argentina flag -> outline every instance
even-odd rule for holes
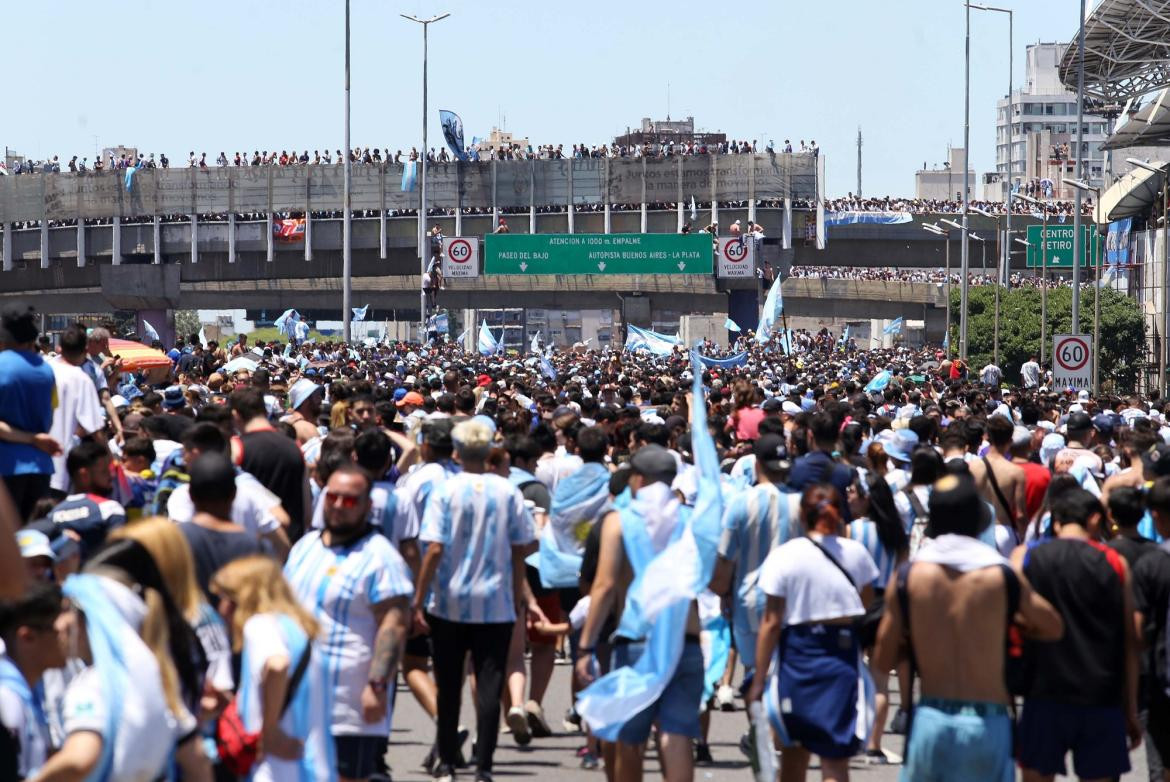
[[[771,337],[771,333],[777,321],[783,313],[782,280],[778,277],[773,283],[765,300],[759,325],[755,339],[758,344],[766,344]]]
[[[894,334],[898,334],[902,332],[904,321],[903,317],[900,316],[888,324],[883,330],[883,334],[889,335]]]
[[[144,319],[143,322],[143,330],[146,337],[152,342],[161,342],[161,339],[157,331],[149,322]]]
[[[368,304],[362,307],[351,307],[352,320],[356,322],[360,322],[365,320],[369,308]]]
[[[401,192],[407,192],[415,190],[417,178],[417,161],[408,161],[404,163],[401,184]]]
[[[642,329],[631,324],[628,328],[627,338],[624,349],[631,351],[643,350],[661,356],[668,356],[672,354],[675,347],[681,344],[680,340],[676,337],[657,333],[647,329]]]
[[[294,309],[288,309],[274,321],[273,325],[277,328],[278,332],[290,338],[295,337],[295,325],[300,319],[299,313]]]
[[[482,355],[492,355],[500,351],[501,346],[488,327],[485,320],[481,322],[478,339],[478,352]]]
[[[468,157],[465,151],[462,121],[457,114],[447,110],[440,110],[440,122],[445,141],[457,160],[466,161]]]

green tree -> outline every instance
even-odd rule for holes
[[[1100,353],[1100,376],[1102,384],[1111,383],[1115,391],[1132,391],[1145,364],[1145,323],[1137,303],[1123,294],[1110,289],[1101,290]],[[1033,288],[1001,289],[1000,320],[1000,365],[1008,382],[1018,381],[1020,367],[1031,355],[1040,353],[1041,291]],[[976,370],[991,360],[994,354],[995,287],[990,286],[969,287],[969,364]],[[1046,364],[1051,366],[1052,335],[1070,332],[1072,289],[1066,287],[1048,290],[1047,303]],[[1096,290],[1087,288],[1082,290],[1080,312],[1082,333],[1091,334]],[[953,286],[951,295],[952,317],[950,342],[953,352],[958,348],[960,293],[958,286]]]
[[[201,328],[201,324],[196,310],[174,310],[174,323],[176,336],[184,338],[191,334],[198,334]]]

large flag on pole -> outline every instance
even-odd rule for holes
[[[675,348],[681,344],[679,338],[654,332],[650,330],[640,328],[630,324],[628,330],[625,349],[631,351],[644,350],[660,356],[667,356],[672,354]]]
[[[439,110],[440,122],[445,141],[457,160],[466,161],[468,157],[464,145],[464,139],[462,122],[458,115],[448,110]]]
[[[352,320],[356,322],[360,322],[365,320],[369,309],[369,304],[362,307],[351,307],[352,316]]]
[[[724,328],[727,330],[735,332],[740,332],[741,330],[740,326],[733,320],[728,316],[725,321]]]
[[[145,336],[152,342],[161,342],[161,339],[156,329],[147,321],[143,318],[143,328]]]
[[[900,316],[888,324],[883,330],[883,334],[889,335],[894,334],[900,334],[903,329],[904,321],[903,317]]]
[[[781,289],[783,280],[778,276],[773,282],[765,301],[758,329],[756,335],[756,342],[760,344],[766,344],[771,337],[772,330],[783,313],[783,302]]]
[[[478,350],[481,355],[492,355],[500,351],[500,345],[494,336],[484,320],[481,323],[478,340]]]

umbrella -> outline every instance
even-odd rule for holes
[[[171,359],[161,351],[133,341],[112,338],[109,341],[111,354],[122,358],[122,372],[138,372],[152,369],[171,368],[172,364]]]
[[[250,355],[241,355],[229,361],[221,367],[219,371],[228,374],[241,370],[254,371],[259,363],[258,360]]]

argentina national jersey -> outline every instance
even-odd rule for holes
[[[533,542],[534,531],[524,508],[522,495],[508,480],[497,475],[460,473],[434,486],[426,506],[419,536],[420,543],[440,543],[444,547],[427,607],[428,613],[451,622],[470,623],[506,623],[516,620],[513,591],[511,546]]]
[[[377,627],[372,606],[390,599],[414,594],[409,569],[390,541],[372,528],[366,535],[346,546],[329,547],[324,544],[321,531],[310,531],[292,548],[284,572],[297,597],[322,626],[313,652],[320,654],[333,690],[332,735],[388,735],[389,715],[374,723],[364,722],[361,713],[360,695],[367,682]]]

